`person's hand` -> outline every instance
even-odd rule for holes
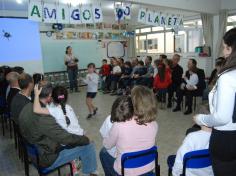
[[[42,90],[42,86],[39,90],[39,85],[37,83],[34,88],[34,93],[37,98],[40,94]]]

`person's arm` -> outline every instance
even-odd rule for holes
[[[108,137],[109,132],[112,126],[112,124],[110,120],[111,116],[109,115],[103,123],[99,131],[101,135],[103,138]]]
[[[38,84],[36,84],[34,90],[35,95],[34,100],[33,108],[33,112],[38,114],[49,115],[49,112],[47,108],[42,108],[40,104],[39,97],[39,96],[41,92],[42,88],[39,89]]]
[[[182,144],[178,150],[177,153],[174,165],[172,169],[172,175],[175,176],[180,176],[182,174],[183,170],[183,161],[184,155],[188,152],[192,150],[191,143],[191,135],[187,135]]]
[[[208,115],[202,114],[200,114],[195,117],[195,120],[198,125],[202,125],[210,127],[216,127],[225,125],[231,121],[232,121],[232,117],[234,108],[235,98],[235,90],[231,85],[235,83],[234,78],[231,77],[226,74],[221,76],[218,80],[217,87],[217,97],[215,97],[217,101],[215,105],[214,106],[214,112],[210,112],[212,113]]]
[[[115,147],[118,139],[118,136],[119,128],[117,123],[114,123],[108,135],[108,136],[103,139],[103,145],[106,149],[110,149],[114,147],[114,145]]]
[[[53,117],[51,116],[44,117],[40,116],[39,118],[38,116],[38,123],[40,126],[39,131],[40,129],[40,133],[41,133],[48,137],[52,140],[57,142],[63,145],[66,145],[72,147],[77,146],[81,146],[89,144],[89,140],[88,137],[84,136],[85,135],[81,136],[69,133],[65,130],[59,125],[57,123]]]

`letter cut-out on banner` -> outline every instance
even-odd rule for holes
[[[101,6],[95,5],[93,5],[92,8],[93,13],[93,17],[94,23],[99,23],[103,22],[103,15]]]
[[[79,6],[75,6],[77,7],[71,7],[70,10],[70,24],[81,24],[82,23],[81,16],[81,12]]]
[[[56,23],[57,21],[57,8],[55,4],[45,3],[44,2],[43,11],[43,21],[46,23]]]
[[[69,19],[70,15],[70,11],[68,5],[61,5],[57,6],[57,23],[68,24],[69,24],[70,18]]]
[[[140,23],[144,23],[145,25],[146,21],[146,10],[145,9],[141,9],[139,10],[138,19],[139,24]]]
[[[86,24],[91,23],[93,23],[93,14],[91,8],[91,6],[89,5],[84,5],[82,6],[81,7],[81,17],[82,23]]]
[[[43,11],[41,2],[37,1],[31,1],[28,6],[28,19],[31,20],[35,21],[42,22],[43,16]]]

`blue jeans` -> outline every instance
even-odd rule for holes
[[[118,175],[114,169],[113,167],[115,160],[115,158],[114,158],[109,154],[105,148],[102,148],[100,152],[100,159],[105,175],[106,176],[118,176]]]
[[[96,154],[95,147],[93,143],[88,144],[90,145],[80,146],[70,149],[65,149],[60,152],[57,159],[56,160],[48,169],[53,169],[64,164],[74,160],[80,158],[82,163],[82,170],[83,174],[89,174],[95,172],[97,169]]]
[[[68,69],[68,75],[70,87],[70,90],[73,90],[73,88],[77,89],[78,87],[77,83],[78,71],[77,69]]]

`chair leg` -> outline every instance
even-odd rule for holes
[[[61,176],[60,168],[58,168],[58,176]]]
[[[18,139],[16,138],[18,138],[16,130],[14,126],[13,127],[14,139],[15,145],[15,149],[17,149],[18,145]]]
[[[10,118],[8,118],[9,126],[10,134],[10,138],[12,138],[12,123]]]
[[[1,115],[1,119],[2,127],[2,132],[3,136],[5,136],[5,132],[4,123],[4,115]]]
[[[23,155],[24,161],[25,175],[25,176],[29,176],[29,166],[28,157],[26,153],[26,151],[24,151],[24,157]]]
[[[196,109],[196,103],[197,97],[194,97],[194,112]]]
[[[70,171],[70,175],[73,176],[73,168],[71,163],[69,163]]]

